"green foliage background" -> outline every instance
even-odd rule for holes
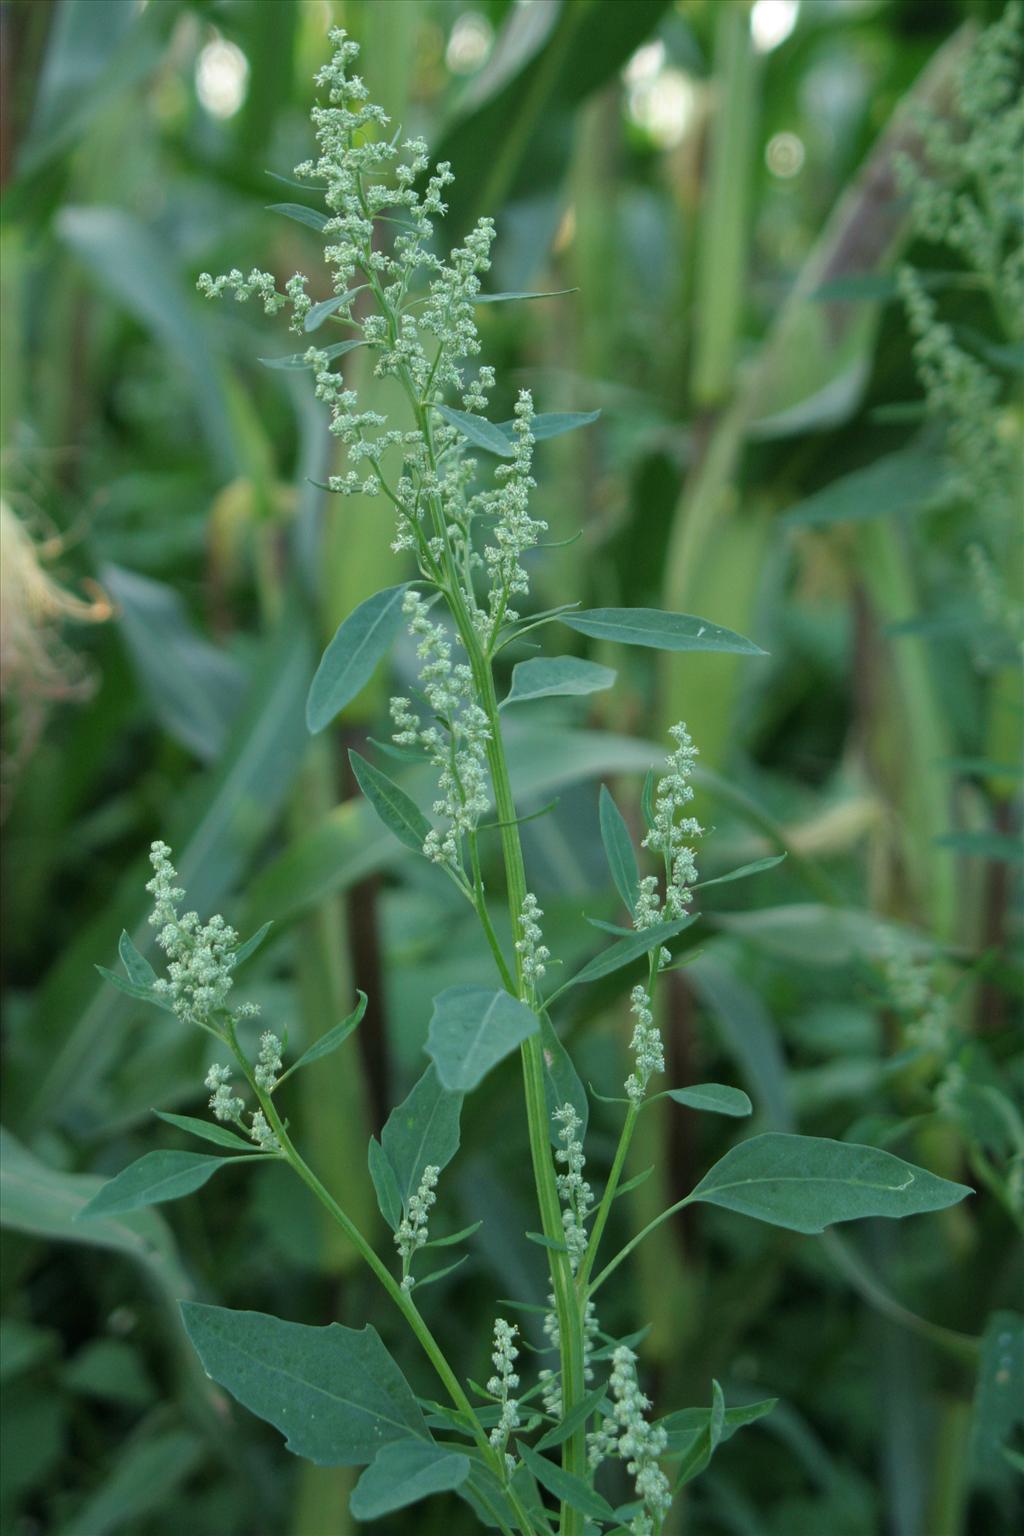
[[[929,510],[942,468],[942,441],[923,419],[893,259],[948,273],[957,258],[909,238],[907,202],[887,170],[894,144],[915,150],[902,105],[910,94],[948,116],[954,70],[998,4],[918,0],[804,0],[795,30],[771,52],[751,47],[747,0],[149,0],[20,0],[4,8],[3,392],[5,799],[4,1430],[0,1517],[10,1532],[342,1536],[350,1471],[307,1467],[203,1378],[174,1306],[186,1295],[309,1322],[373,1320],[412,1381],[430,1388],[354,1257],[278,1167],[221,1179],[181,1206],[74,1227],[74,1211],[133,1156],[186,1142],[149,1110],[202,1111],[202,1043],[99,981],[123,928],[145,940],[145,847],[165,836],[199,911],[224,910],[243,933],[276,922],[245,989],[304,1046],[350,1012],[357,986],[371,999],[357,1042],[296,1081],[288,1108],[310,1154],[384,1246],[366,1167],[366,1142],[420,1070],[431,995],[452,981],[489,983],[489,961],[453,894],[376,823],[351,778],[346,749],[386,735],[390,679],[380,674],[333,730],[311,742],[303,709],[316,658],[341,619],[369,594],[400,580],[382,505],[323,497],[331,443],[306,372],[260,366],[293,346],[254,311],[202,305],[195,274],[260,264],[284,276],[317,260],[314,234],[264,211],[309,146],[310,83],[333,19],[358,38],[373,98],[454,166],[453,223],[496,215],[496,289],[579,289],[557,300],[491,307],[481,322],[503,418],[527,381],[541,410],[602,410],[597,426],[541,448],[538,505],[557,542],[535,574],[536,604],[655,606],[698,614],[754,637],[771,657],[666,656],[573,638],[564,648],[619,670],[615,691],[521,707],[509,743],[522,808],[557,807],[522,830],[550,947],[571,973],[589,957],[578,914],[620,919],[596,834],[599,781],[632,809],[670,721],[684,717],[701,750],[706,876],[782,851],[787,862],[749,882],[709,890],[665,1023],[673,1083],[740,1082],[754,1100],[758,1127],[874,1142],[978,1187],[977,1199],[935,1217],[804,1239],[697,1207],[649,1240],[617,1294],[616,1333],[643,1327],[648,1390],[660,1407],[708,1403],[714,1374],[733,1404],[778,1395],[778,1411],[722,1449],[669,1528],[707,1536],[984,1536],[1018,1529],[1023,1372],[1020,1166],[1019,663],[970,578],[968,546],[995,542],[1011,599],[1022,575],[970,495]],[[522,1253],[532,1214],[516,1071],[502,1068],[466,1102],[462,1153],[440,1193],[450,1228],[485,1218],[466,1265],[430,1293],[431,1323],[464,1373],[484,1375],[494,1296],[543,1301],[544,1254]],[[636,1164],[658,1166],[619,1217],[623,1238],[691,1187],[736,1131],[666,1102],[645,1120]],[[574,993],[570,1040],[583,1078],[614,1094],[623,1076],[628,1016],[611,980]],[[953,1022],[940,1048],[916,1037],[877,960],[886,925],[919,943]],[[240,51],[248,70],[238,110],[217,117],[196,90],[220,43]],[[986,295],[947,283],[941,306],[962,335],[1001,345]],[[1004,346],[995,427],[1020,449],[1020,346]],[[383,1522],[393,1532],[469,1529],[454,1498]],[[612,1147],[597,1105],[588,1150],[596,1172]],[[387,397],[352,354],[356,387]]]

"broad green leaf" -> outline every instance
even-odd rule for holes
[[[414,1437],[430,1444],[424,1419],[408,1384],[371,1325],[355,1331],[335,1322],[325,1327],[307,1327],[254,1311],[240,1311],[186,1302],[181,1308],[184,1325],[207,1374],[230,1392],[249,1411],[273,1424],[286,1438],[287,1449],[318,1465],[353,1466],[369,1464],[384,1445]]]
[[[462,1094],[448,1091],[441,1083],[434,1066],[429,1065],[404,1101],[393,1109],[382,1131],[381,1144],[396,1178],[401,1202],[405,1204],[418,1187],[425,1167],[431,1165],[443,1170],[451,1161],[459,1147]]]
[[[313,305],[304,317],[303,328],[308,333],[315,331],[330,316],[348,304],[366,285],[361,285],[344,293],[319,302]]]
[[[130,980],[136,985],[146,989],[151,989],[158,978],[152,966],[138,950],[127,933],[123,930],[118,946],[119,956]]]
[[[676,1476],[674,1491],[689,1483],[706,1468],[722,1438],[726,1413],[723,1393],[717,1380],[712,1381],[712,1404],[708,1414],[706,1424],[693,1444],[684,1454]]]
[[[651,951],[662,947],[696,921],[695,914],[687,914],[680,919],[655,925],[620,939],[586,965],[580,971],[561,986],[548,1002],[573,986],[594,981],[638,960]]]
[[[921,510],[934,501],[948,481],[948,470],[940,455],[909,449],[878,458],[868,466],[843,477],[803,500],[786,513],[785,521],[791,525],[822,526],[883,516],[903,515]]]
[[[278,213],[296,222],[320,232],[329,221],[329,216],[323,213],[300,204],[292,203],[279,203],[271,205],[267,205],[266,210]]]
[[[390,778],[358,754],[354,749],[350,749],[349,758],[359,786],[381,821],[403,845],[417,852],[422,852],[425,840],[431,829],[430,824],[413,800]]]
[[[254,1151],[253,1144],[217,1122],[156,1110],[155,1114],[164,1121],[207,1142],[237,1151],[243,1151],[250,1154]]]
[[[266,922],[247,940],[236,949],[232,957],[232,969],[238,969],[261,946],[273,925],[272,920]]]
[[[973,1477],[981,1486],[997,1490],[1012,1485],[1014,1470],[1005,1455],[1024,1423],[1024,1315],[1002,1309],[991,1314],[985,1327],[975,1389],[970,1451]]]
[[[358,1002],[353,1011],[342,1021],[329,1030],[309,1047],[283,1076],[288,1076],[299,1068],[306,1066],[331,1054],[345,1042],[358,1026],[365,1012],[368,1000],[366,994],[357,990]]]
[[[325,728],[346,705],[359,694],[388,650],[403,624],[402,603],[409,584],[405,583],[377,593],[364,601],[342,622],[324,653],[310,687],[306,709],[307,726],[313,735]]]
[[[513,291],[494,293],[480,293],[476,295],[474,302],[486,304],[512,301],[541,299],[565,295],[578,292],[578,288],[573,287],[562,290],[557,290],[544,292],[528,291]]]
[[[694,885],[693,889],[703,889],[746,878],[775,867],[785,860],[787,855],[784,853],[759,859],[720,876],[698,882]]]
[[[576,1071],[569,1053],[556,1032],[548,1014],[541,1013],[541,1042],[544,1071],[545,1102],[551,1142],[556,1148],[560,1146],[558,1126],[552,1117],[555,1109],[566,1103],[572,1104],[581,1123],[580,1138],[585,1138],[589,1117],[589,1101],[585,1088]]]
[[[402,1219],[402,1198],[398,1185],[397,1177],[385,1152],[375,1137],[371,1137],[368,1146],[368,1167],[381,1214],[392,1231],[397,1231]]]
[[[314,365],[307,357],[306,352],[274,357],[259,357],[258,361],[265,367],[275,370],[297,371],[310,370]],[[329,361],[369,344],[361,338],[356,338],[335,343],[323,348],[317,348]]]
[[[524,1004],[504,991],[494,991],[474,986],[457,986],[445,990],[434,999],[434,1010],[429,1024],[426,1049],[434,1061],[440,1081],[447,1089],[464,1092],[473,1089],[491,1069],[541,1026],[537,1015]]]
[[[464,411],[437,404],[434,408],[448,424],[455,427],[474,446],[502,457],[512,457],[512,446],[509,439],[500,428],[483,417]]]
[[[79,1220],[102,1215],[117,1215],[146,1206],[180,1198],[200,1188],[221,1168],[232,1162],[232,1158],[180,1151],[154,1151],[137,1160],[104,1185],[78,1215]]]
[[[880,1149],[819,1138],[769,1132],[755,1137],[731,1149],[699,1182],[689,1199],[711,1203],[800,1233],[819,1233],[832,1223],[872,1216],[897,1218],[947,1208],[974,1192],[968,1187],[939,1177]]]
[[[666,1098],[692,1109],[735,1117],[749,1116],[754,1111],[751,1101],[746,1093],[736,1088],[715,1083],[706,1083],[679,1089],[670,1089],[654,1096],[659,1099]]]
[[[594,1520],[610,1520],[614,1518],[614,1512],[606,1500],[583,1479],[565,1471],[522,1441],[517,1441],[517,1450],[524,1463],[539,1483],[559,1500]]]
[[[603,608],[565,612],[559,616],[559,621],[577,631],[593,638],[675,652],[704,651],[759,655],[768,654],[751,641],[727,629],[695,616],[641,608]]]
[[[554,696],[580,696],[611,688],[617,675],[612,669],[575,657],[538,657],[518,663],[513,670],[511,688],[501,707],[533,699]]]
[[[137,1000],[145,1002],[168,1013],[173,1013],[173,1008],[169,1002],[154,992],[151,984],[140,984],[116,973],[101,965],[95,965],[95,970],[106,980],[125,994]]]
[[[585,1395],[568,1414],[548,1430],[536,1443],[534,1449],[539,1452],[561,1444],[572,1435],[579,1426],[584,1425],[599,1408],[607,1393],[607,1386],[601,1385]]]
[[[666,1431],[668,1439],[665,1456],[675,1456],[688,1452],[697,1438],[708,1429],[713,1408],[694,1408],[681,1410],[668,1414],[658,1422],[658,1426]],[[768,1415],[776,1407],[778,1399],[771,1398],[744,1405],[725,1409],[719,1443],[725,1443],[740,1429]]]
[[[407,1507],[435,1494],[456,1489],[466,1480],[470,1471],[469,1457],[420,1440],[407,1439],[390,1443],[381,1449],[372,1463],[361,1475],[350,1497],[349,1508],[355,1520],[368,1521]]]
[[[602,843],[615,886],[624,904],[631,913],[635,910],[640,878],[637,859],[628,827],[609,790],[602,784],[599,802],[599,818]]]

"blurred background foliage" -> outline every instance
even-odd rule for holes
[[[597,427],[544,448],[537,502],[557,541],[535,574],[537,603],[653,605],[698,613],[755,637],[770,659],[589,651],[619,669],[619,686],[566,716],[532,704],[509,728],[522,808],[556,807],[523,829],[551,949],[571,967],[589,944],[579,916],[618,917],[595,835],[598,782],[632,805],[669,722],[683,716],[700,746],[705,875],[781,850],[788,861],[755,881],[708,890],[692,964],[675,976],[666,1025],[673,1081],[742,1081],[761,1126],[877,1142],[978,1187],[976,1200],[932,1218],[810,1241],[699,1208],[649,1241],[605,1323],[618,1334],[651,1323],[642,1352],[658,1408],[707,1403],[712,1372],[734,1403],[777,1394],[780,1409],[723,1451],[673,1514],[673,1530],[711,1536],[985,1536],[1020,1529],[1022,1098],[1019,932],[1020,565],[988,502],[961,491],[935,501],[949,446],[941,419],[926,418],[892,266],[901,255],[923,271],[960,343],[994,370],[987,425],[1020,464],[1022,338],[1000,333],[992,297],[955,252],[913,238],[892,157],[923,152],[908,100],[951,120],[956,71],[1001,4],[967,0],[11,0],[3,6],[3,793],[6,845],[2,1525],[11,1532],[343,1536],[349,1472],[302,1466],[203,1378],[180,1333],[173,1302],[187,1294],[312,1322],[374,1320],[415,1381],[420,1367],[351,1255],[277,1166],[169,1209],[77,1228],[71,1218],[102,1179],[148,1148],[176,1144],[150,1108],[200,1110],[203,1048],[98,979],[123,927],[145,942],[144,851],[156,835],[172,842],[194,906],[274,931],[244,989],[301,1043],[347,1014],[357,984],[372,998],[360,1042],[299,1082],[288,1107],[301,1143],[361,1224],[374,1228],[365,1141],[419,1070],[428,996],[453,978],[489,980],[487,956],[443,879],[404,853],[353,795],[343,747],[385,734],[390,678],[380,676],[325,739],[305,735],[303,701],[318,650],[353,604],[397,578],[382,507],[323,496],[331,443],[291,340],[252,312],[202,305],[194,277],[236,265],[319,272],[316,234],[265,210],[310,147],[311,80],[333,20],[359,39],[372,96],[453,164],[452,234],[484,212],[497,217],[495,289],[574,289],[561,299],[481,310],[485,347],[499,374],[499,417],[528,382],[541,410],[602,408]],[[512,1068],[495,1074],[466,1105],[463,1154],[441,1198],[456,1226],[486,1215],[467,1266],[430,1293],[431,1323],[465,1373],[482,1375],[494,1296],[543,1299],[543,1257],[519,1241],[529,1223],[524,1121]],[[671,1106],[646,1118],[636,1165],[659,1164],[619,1219],[624,1234],[677,1197],[727,1145],[727,1133]],[[622,1079],[627,1020],[614,990],[577,990],[567,1033],[582,1075],[607,1093]],[[387,1530],[466,1530],[467,1510],[441,1499]],[[612,1128],[596,1105],[589,1146],[595,1173],[610,1153]],[[354,352],[345,367],[368,400],[387,401]]]

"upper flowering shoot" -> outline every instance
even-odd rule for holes
[[[504,1451],[510,1436],[520,1424],[519,1405],[514,1394],[521,1380],[513,1367],[520,1351],[514,1345],[519,1329],[498,1317],[494,1324],[494,1348],[491,1356],[494,1372],[487,1382],[487,1392],[501,1403],[500,1419],[489,1434],[490,1444],[498,1451]],[[514,1457],[507,1456],[509,1471],[515,1467]]]
[[[180,1021],[208,1026],[211,1017],[224,1008],[232,985],[232,969],[239,935],[217,914],[204,926],[194,910],[179,916],[178,908],[186,893],[175,885],[177,874],[170,860],[170,849],[163,842],[154,842],[149,856],[155,874],[145,888],[154,896],[154,909],[149,919],[151,925],[159,929],[157,941],[168,957],[168,977],[157,979],[153,988],[161,998],[169,1003]]]
[[[586,1220],[593,1204],[592,1188],[583,1176],[585,1161],[583,1146],[578,1135],[582,1122],[572,1104],[566,1103],[554,1110],[552,1117],[560,1127],[559,1136],[562,1146],[555,1154],[556,1162],[564,1165],[566,1171],[556,1176],[558,1192],[564,1205],[563,1223],[572,1269],[576,1271],[586,1251],[587,1243]]]
[[[520,915],[521,938],[516,941],[515,947],[520,957],[521,970],[529,1001],[535,1000],[537,986],[545,974],[547,962],[550,958],[550,951],[543,943],[539,919],[544,915],[535,896],[528,892],[524,899]]]
[[[631,1009],[636,1021],[630,1047],[635,1055],[635,1070],[628,1078],[624,1087],[632,1104],[639,1105],[645,1098],[650,1077],[656,1072],[665,1072],[665,1062],[662,1038],[653,1017],[650,996],[644,986],[637,984],[631,993]]]
[[[424,1168],[418,1189],[408,1200],[406,1210],[394,1239],[402,1260],[402,1287],[407,1291],[412,1289],[414,1282],[410,1272],[413,1256],[428,1240],[429,1211],[436,1201],[435,1190],[441,1170],[436,1166],[429,1165]]]

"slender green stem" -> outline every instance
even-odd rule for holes
[[[588,1281],[617,1190],[639,1113],[639,1106],[632,1102],[628,1108],[620,1137],[604,1192],[595,1215],[587,1248],[576,1278],[577,1290],[581,1300],[585,1300]]]

